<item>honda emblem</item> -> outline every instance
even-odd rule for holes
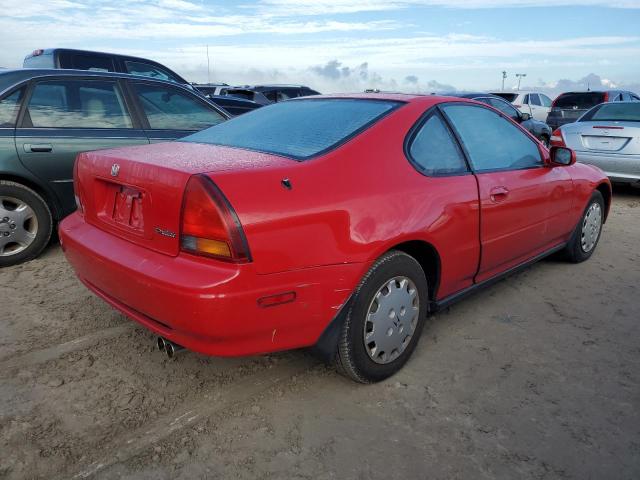
[[[111,176],[116,177],[118,176],[120,168],[119,164],[113,164],[111,168]]]

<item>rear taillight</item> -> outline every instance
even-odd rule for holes
[[[241,263],[251,261],[245,236],[238,218],[235,212],[220,190],[209,177],[202,175],[194,175],[189,180],[185,190],[182,208],[182,213],[180,243],[181,250],[191,253]]]
[[[45,51],[41,49],[37,49],[32,52],[32,56],[41,56],[44,52]]]
[[[514,107],[519,108],[523,107],[522,106],[521,104],[514,104]]]
[[[564,140],[562,133],[561,128],[557,128],[559,129],[554,130],[550,139],[552,147],[553,146],[559,146],[564,147],[566,146]]]
[[[608,102],[609,100],[609,92],[604,92],[603,99],[603,103]]]

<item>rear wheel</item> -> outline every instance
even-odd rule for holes
[[[571,262],[578,263],[587,260],[593,253],[600,238],[604,216],[605,207],[603,195],[598,191],[594,191],[575,230],[569,243],[565,249],[566,256]]]
[[[345,320],[340,334],[336,359],[336,365],[339,372],[361,383],[370,383],[380,381],[396,373],[407,361],[415,348],[424,325],[428,307],[428,287],[426,277],[419,263],[412,257],[400,251],[391,251],[380,258],[371,268],[361,282],[354,295],[354,299]]]
[[[41,253],[51,237],[53,223],[51,213],[47,205],[40,195],[24,185],[8,181],[0,181],[0,267],[14,265],[34,258]]]

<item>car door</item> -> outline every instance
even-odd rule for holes
[[[572,228],[568,223],[572,204],[572,183],[570,175],[564,167],[549,167],[545,165],[537,142],[512,122],[497,112],[479,105],[447,104],[442,108],[452,124],[465,151],[478,183],[481,221],[480,236],[482,255],[476,281],[480,282],[521,263],[563,242]]]
[[[532,118],[537,120],[542,121],[546,120],[546,118],[548,111],[542,105],[539,95],[536,93],[530,93],[529,96],[529,104]]]
[[[535,119],[545,122],[551,109],[552,101],[549,97],[541,93],[538,94],[540,101],[541,105],[539,108],[539,116]]]
[[[525,94],[519,108],[517,109],[524,113],[528,113],[532,116],[531,100],[531,96],[529,94]]]
[[[25,167],[47,184],[59,199],[64,216],[76,209],[73,193],[73,166],[77,154],[84,151],[148,143],[148,139],[131,112],[120,83],[116,78],[94,77],[81,78],[44,78],[33,81],[27,93],[26,107],[21,114],[15,136],[16,147],[20,160]]]
[[[141,113],[144,128],[150,141],[155,142],[175,140],[212,126],[226,120],[227,116],[210,103],[185,89],[161,83],[149,83],[141,81],[130,81],[131,91],[137,102],[138,108]]]
[[[424,218],[429,225],[426,233],[442,242],[448,248],[437,248],[442,254],[441,263],[443,267],[439,289],[439,295],[444,296],[471,286],[479,264],[480,256],[478,192],[477,183],[469,167],[463,152],[441,113],[435,108],[427,112],[409,134],[405,151],[411,163],[424,177],[423,198],[413,198],[417,205],[421,205],[424,211],[415,213]]]

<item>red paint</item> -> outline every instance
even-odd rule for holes
[[[344,304],[372,263],[383,253],[406,241],[428,242],[438,252],[441,273],[435,299],[441,299],[514,266],[568,239],[595,187],[609,182],[599,169],[580,164],[560,168],[549,165],[549,150],[540,148],[547,167],[525,170],[429,178],[417,172],[404,156],[403,143],[408,131],[428,108],[450,99],[435,96],[375,95],[408,103],[336,150],[306,162],[243,150],[180,142],[81,154],[77,162],[76,187],[84,207],[84,214],[76,213],[61,222],[60,235],[67,256],[82,281],[110,304],[158,334],[195,351],[216,355],[245,355],[312,345]],[[228,201],[245,235],[252,261],[237,263],[187,253],[180,250],[183,199],[188,179],[205,172]],[[113,220],[116,192],[137,192],[144,218],[131,225]],[[230,236],[228,219],[222,220],[211,236]],[[118,178],[109,176],[113,163],[121,165]],[[283,188],[281,180],[290,178],[292,189]]]

